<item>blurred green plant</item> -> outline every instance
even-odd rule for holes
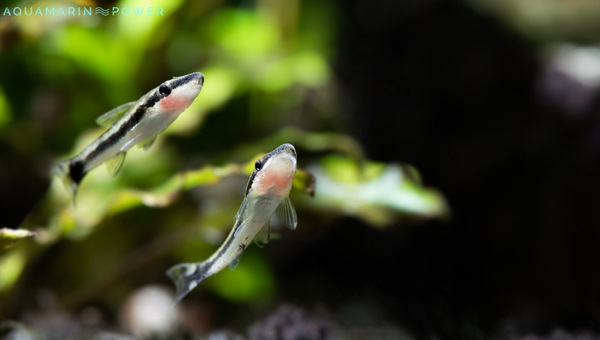
[[[6,291],[11,288],[16,283],[23,271],[26,263],[27,257],[26,251],[13,251],[0,255],[0,292]]]
[[[242,302],[264,300],[268,300],[276,295],[277,291],[277,286],[273,275],[270,268],[261,257],[249,252],[250,253],[244,255],[243,262],[234,270],[226,270],[206,282],[207,288],[212,290],[229,301],[236,302]]]
[[[20,229],[16,229],[0,228],[0,292],[9,288],[15,283],[21,273],[26,260],[26,256],[24,252],[20,251],[11,252],[3,256],[2,254],[14,246],[19,241],[25,238],[29,238],[35,236],[35,233],[28,230]]]
[[[0,88],[0,131],[5,127],[9,125],[12,119],[12,114],[10,106],[5,94],[1,87]]]
[[[314,209],[329,212],[336,211],[362,219],[371,225],[381,227],[388,226],[396,222],[399,214],[422,218],[444,218],[448,216],[449,211],[444,198],[439,192],[422,186],[420,176],[415,168],[407,165],[389,164],[378,162],[365,162],[359,165],[347,157],[331,156],[322,158],[320,162],[307,168],[316,177],[317,185],[315,199],[307,201]]]
[[[16,229],[0,228],[0,253],[1,253],[12,247],[16,242],[24,238],[32,237],[36,234],[27,230],[20,229]]]

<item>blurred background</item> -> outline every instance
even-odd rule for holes
[[[6,1],[0,7],[0,183],[0,336],[9,339],[514,339],[600,339],[599,221],[596,212],[600,188],[600,1],[476,0],[227,1],[141,0],[85,1]],[[231,230],[254,160],[287,141],[298,150],[299,180],[291,195],[299,216],[296,231],[278,230],[266,248],[249,247],[236,270],[226,269],[203,282],[173,310],[173,286],[164,273],[173,264],[206,260]],[[204,88],[192,105],[163,133],[149,151],[133,148],[116,178],[99,166],[83,180],[74,206],[61,182],[48,176],[53,163],[74,155],[103,132],[93,121],[104,112],[139,97],[169,78],[198,71],[205,73]],[[109,10],[107,17],[94,11],[97,7]],[[315,178],[314,195],[310,196],[310,179]]]

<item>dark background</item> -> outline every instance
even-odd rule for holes
[[[597,329],[600,279],[597,267],[600,236],[597,214],[599,180],[598,98],[596,94],[584,105],[572,110],[565,103],[578,89],[564,77],[547,78],[535,44],[520,37],[496,21],[457,2],[431,2],[427,5],[417,5],[413,2],[353,1],[340,6],[342,20],[337,71],[344,88],[345,106],[350,113],[353,130],[366,148],[368,157],[386,161],[401,159],[418,166],[427,183],[438,188],[447,196],[453,216],[449,223],[433,223],[396,238],[372,232],[359,237],[366,244],[377,244],[378,253],[360,254],[361,246],[353,244],[357,252],[353,261],[330,266],[345,274],[339,284],[361,279],[388,302],[396,321],[416,328],[421,335],[431,332],[467,338],[477,334],[469,334],[470,324],[489,332],[512,327],[523,333],[547,333],[557,327],[573,330]],[[354,230],[346,220],[328,241],[335,244],[342,229]],[[551,81],[558,90],[555,94],[543,91],[545,82]]]

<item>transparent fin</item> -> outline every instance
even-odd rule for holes
[[[254,239],[254,242],[258,247],[263,248],[269,242],[270,238],[270,223],[268,220],[267,222],[261,229],[257,234]]]
[[[138,147],[144,149],[145,151],[149,149],[154,143],[156,141],[157,135],[154,135],[143,140],[137,145]]]
[[[63,161],[54,165],[51,170],[51,175],[60,178],[63,183],[67,189],[74,204],[75,204],[75,199],[77,192],[78,187],[78,183],[73,180],[69,172],[69,161]]]
[[[289,197],[286,197],[277,208],[273,216],[275,220],[275,223],[286,226],[290,229],[294,230],[297,225],[297,217],[295,209]]]
[[[108,171],[111,176],[115,176],[120,170],[123,164],[125,157],[126,153],[125,152],[121,152],[109,160],[105,163]]]
[[[183,263],[174,266],[167,270],[166,275],[174,282],[176,289],[175,304],[177,303],[194,288],[204,279],[201,269],[202,267],[196,263]]]
[[[135,100],[134,102],[130,102],[119,106],[105,113],[96,119],[96,123],[101,126],[107,128],[112,126],[124,116],[128,111],[134,107],[137,102]]]
[[[229,268],[232,270],[236,268],[239,263],[241,259],[241,254],[238,256],[228,264]]]
[[[235,237],[240,234],[240,233],[244,228],[249,217],[250,217],[251,211],[249,208],[251,198],[247,196],[246,197],[242,203],[236,214],[236,217],[235,228],[233,236]]]

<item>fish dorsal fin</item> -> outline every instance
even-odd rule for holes
[[[286,197],[280,204],[275,211],[272,217],[278,225],[283,225],[293,230],[297,227],[297,217],[295,209],[289,197]]]
[[[126,153],[124,152],[120,152],[115,156],[107,161],[105,162],[108,171],[111,176],[115,176],[120,170],[123,164],[125,157]]]
[[[96,119],[96,123],[101,126],[107,128],[112,126],[119,120],[130,110],[134,107],[137,102],[133,101],[119,106],[105,113]]]
[[[269,242],[270,238],[270,223],[268,220],[267,222],[260,230],[257,234],[254,239],[254,243],[259,247],[264,247]]]
[[[235,237],[239,235],[240,233],[244,228],[246,224],[245,222],[247,221],[251,214],[251,210],[249,207],[251,198],[248,196],[246,196],[236,214],[235,228],[233,236]]]
[[[241,259],[241,254],[239,255],[231,261],[228,265],[231,270],[235,269],[236,267],[239,263]]]
[[[144,151],[148,150],[154,143],[156,141],[157,135],[153,135],[155,136],[148,137],[140,142],[137,146],[140,148],[144,149]]]

